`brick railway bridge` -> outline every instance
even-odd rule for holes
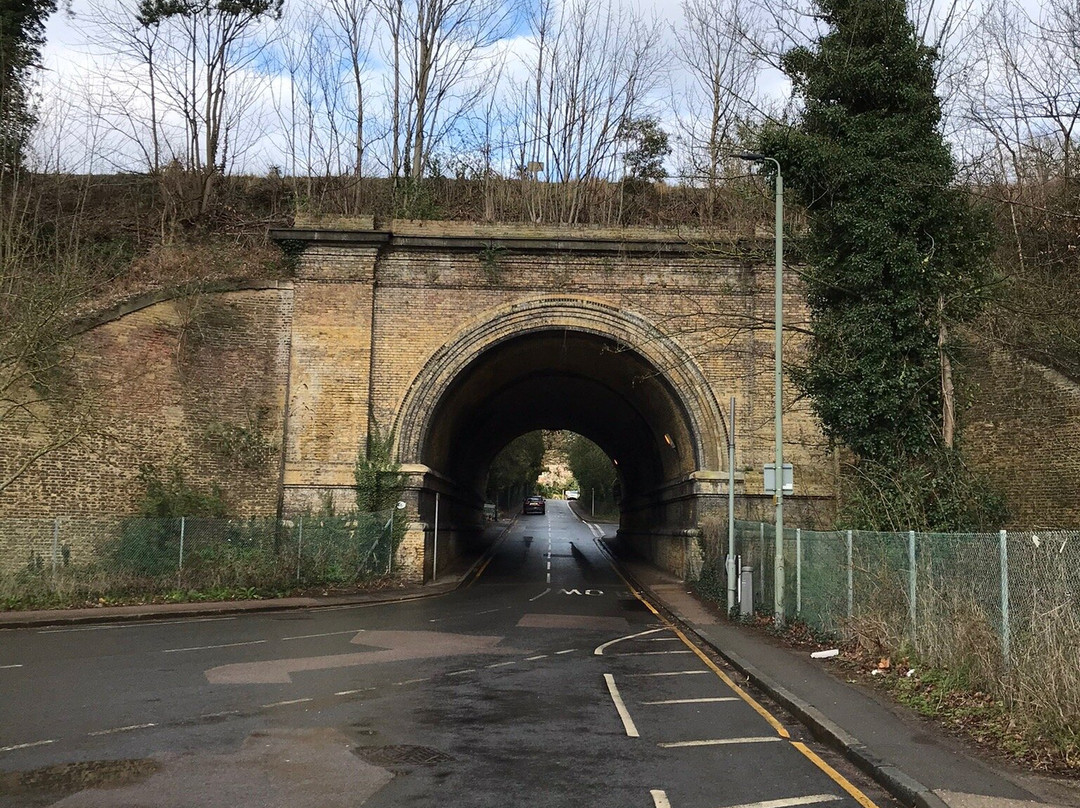
[[[487,468],[500,449],[516,436],[535,429],[568,429],[590,438],[616,460],[622,483],[621,535],[646,557],[676,573],[685,572],[697,530],[723,524],[727,506],[728,401],[736,398],[736,508],[740,518],[771,518],[772,500],[762,492],[762,466],[773,458],[773,275],[770,247],[689,239],[671,231],[613,231],[396,221],[384,229],[296,229],[273,231],[292,271],[283,279],[233,278],[139,296],[79,324],[70,382],[98,421],[83,440],[59,447],[3,493],[0,517],[31,517],[41,524],[40,551],[48,558],[57,515],[74,523],[60,526],[76,560],[94,552],[92,536],[75,528],[78,518],[134,513],[142,492],[138,470],[148,462],[165,471],[180,462],[186,481],[202,490],[218,483],[238,516],[269,516],[315,510],[329,497],[344,509],[354,507],[354,465],[373,428],[394,436],[394,456],[407,474],[408,533],[397,555],[398,569],[414,577],[432,575],[436,494],[440,502],[438,558],[449,561],[481,523]],[[805,407],[790,390],[785,409],[785,455],[795,466],[796,493],[789,503],[792,523],[809,527],[830,519],[837,475],[837,464]],[[37,433],[30,429],[0,435],[12,458],[33,452]],[[785,301],[787,322],[797,325],[807,314],[792,272]],[[793,327],[784,350],[798,352],[799,330]]]
[[[371,428],[394,432],[396,457],[407,477],[406,499],[412,522],[397,559],[403,567],[430,577],[433,552],[436,493],[439,501],[438,559],[450,557],[482,521],[483,495],[489,463],[510,440],[533,429],[566,429],[590,438],[617,462],[622,489],[620,536],[659,565],[681,573],[689,562],[687,538],[727,511],[728,400],[736,397],[737,488],[740,518],[771,510],[771,498],[762,494],[761,466],[773,457],[772,267],[730,257],[733,251],[663,232],[562,231],[438,223],[399,223],[387,230],[291,229],[271,233],[295,259],[281,485],[285,511],[309,507],[329,490],[351,499],[355,459]],[[786,457],[795,462],[798,489],[791,506],[807,520],[830,505],[835,487],[835,462],[803,407],[788,411]],[[801,296],[791,293],[785,304],[790,322],[806,318]]]

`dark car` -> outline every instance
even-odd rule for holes
[[[535,495],[525,498],[523,505],[523,514],[546,514],[546,503],[542,496]]]

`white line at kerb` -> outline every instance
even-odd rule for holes
[[[608,690],[623,723],[626,734],[630,737],[641,737],[626,707],[615,683],[613,675],[605,673],[604,677]]]
[[[752,803],[748,803],[736,806],[730,806],[730,808],[792,808],[795,806],[807,805],[838,801],[843,799],[839,796],[824,794],[801,797],[782,799]]]
[[[650,793],[654,802],[654,808],[671,808],[670,803],[664,791],[662,790],[651,790]]]
[[[730,702],[739,701],[740,699],[736,697],[708,697],[704,698],[671,699],[667,700],[651,701],[640,702],[644,705],[669,705],[692,704]]]

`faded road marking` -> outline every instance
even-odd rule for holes
[[[252,641],[215,645],[169,649],[161,651],[161,653],[172,653],[203,650],[207,650],[263,644],[267,642],[267,640]]]
[[[698,675],[709,674],[711,671],[703,670],[686,670],[682,671],[651,673],[631,674],[632,676],[647,677],[682,676],[683,675]]]
[[[628,711],[616,685],[613,675],[605,672],[604,678],[610,695],[613,701],[621,719],[628,737],[641,737]]]
[[[594,649],[594,655],[603,655],[604,650],[613,645],[625,641],[666,630],[662,628],[657,628],[614,639],[603,644]]]
[[[650,793],[654,802],[654,808],[671,808],[670,803],[664,791],[662,790],[651,790]]]
[[[424,631],[367,631],[362,636],[363,644],[377,649],[352,653],[275,659],[254,662],[226,664],[208,669],[204,674],[211,684],[267,684],[291,682],[293,673],[325,670],[411,660],[482,654],[513,655],[521,653],[520,649],[497,647],[503,637],[464,635]]]

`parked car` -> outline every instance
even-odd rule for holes
[[[579,500],[579,490],[565,490],[565,499],[569,501],[570,500]]]
[[[525,498],[523,505],[523,514],[540,514],[542,515],[546,513],[546,506],[545,499],[541,496],[535,495]]]

